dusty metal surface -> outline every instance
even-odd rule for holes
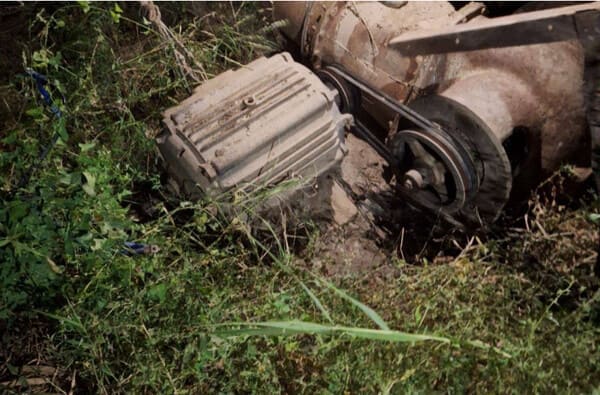
[[[389,42],[400,51],[414,55],[477,50],[515,45],[537,44],[568,40],[578,40],[583,47],[585,55],[585,88],[587,118],[590,131],[591,154],[591,165],[595,170],[597,187],[600,188],[600,171],[598,171],[598,152],[600,145],[600,134],[598,130],[598,69],[600,54],[600,2],[594,2],[552,9],[530,10],[526,13],[490,19],[483,19],[472,24],[446,28],[404,33]]]
[[[235,71],[228,71],[208,81],[197,88],[192,96],[164,113],[164,131],[156,140],[169,171],[187,195],[209,194],[214,196],[230,190],[247,189],[269,185],[293,176],[310,178],[319,175],[340,161],[344,154],[344,130],[352,116],[340,114],[335,102],[336,92],[328,88],[308,69],[292,60],[289,54],[284,53],[268,58],[261,58]]]
[[[464,205],[471,217],[476,219],[478,208],[497,214],[513,192],[524,191],[534,185],[540,177],[553,171],[562,163],[577,156],[586,142],[582,87],[583,79],[583,55],[581,47],[576,41],[490,49],[461,53],[410,56],[389,43],[396,37],[436,28],[449,28],[460,23],[464,26],[485,22],[480,5],[472,3],[458,10],[447,2],[410,2],[399,8],[391,8],[376,2],[315,3],[304,6],[305,16],[296,15],[291,23],[304,22],[294,38],[316,70],[335,64],[357,79],[400,102],[415,106],[427,118],[437,118],[459,143],[472,152],[479,175],[479,192]],[[381,138],[388,140],[399,131],[396,114],[386,110],[367,95],[362,95],[357,113],[363,111],[378,122]],[[285,15],[286,3],[275,3],[275,14]],[[513,130],[520,130],[525,136],[515,143]],[[514,146],[525,146],[518,155],[514,154]],[[297,2],[295,10],[303,9]]]
[[[421,25],[426,26],[449,23],[449,17],[453,12],[453,8],[447,3],[408,3],[400,8],[389,8],[375,2],[354,3],[323,3],[317,2],[312,4],[305,19],[302,48],[305,55],[310,58],[315,67],[325,64],[333,64],[342,65],[347,72],[381,90],[385,93],[400,101],[408,99],[414,87],[415,73],[427,71],[427,59],[415,59],[404,57],[399,53],[388,48],[387,43],[393,34],[414,29]]]
[[[297,1],[281,1],[281,7],[277,7],[274,16],[274,20],[285,20],[290,22],[281,29],[286,36],[298,41],[300,40],[300,35],[308,7],[310,7],[310,3]]]
[[[560,41],[581,39],[588,40],[599,40],[598,35],[594,31],[600,28],[598,21],[600,6],[599,1],[572,6],[525,13],[490,19],[482,18],[475,22],[441,29],[437,27],[433,29],[408,32],[390,40],[390,44],[400,51],[410,56],[437,53],[443,53],[544,43]]]

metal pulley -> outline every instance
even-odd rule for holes
[[[465,172],[471,171],[466,163],[460,158],[453,158],[451,152],[445,148],[443,143],[434,136],[429,136],[421,132],[412,130],[401,130],[394,135],[389,145],[393,154],[397,159],[400,166],[399,170],[403,175],[397,186],[405,193],[411,195],[424,206],[435,211],[439,210],[451,215],[460,210],[469,196],[473,191],[468,189],[468,182]]]
[[[355,118],[355,133],[369,143],[389,164],[396,177],[395,184],[400,194],[413,205],[435,212],[454,223],[481,224],[492,222],[497,218],[510,191],[511,171],[510,164],[502,146],[476,115],[451,99],[442,97],[428,97],[424,100],[418,100],[406,106],[353,77],[339,67],[329,66],[317,72],[325,82],[342,93],[339,97],[346,97],[345,102],[340,103],[340,108],[356,108],[361,104],[363,95],[367,95],[372,102],[392,113],[396,122],[392,122],[394,130],[389,131],[387,146],[359,120]],[[493,184],[497,189],[492,197],[489,192]]]

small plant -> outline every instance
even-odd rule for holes
[[[28,187],[2,199],[3,203],[0,207],[0,246],[3,256],[0,319],[10,319],[16,312],[44,306],[55,306],[64,298],[63,293],[73,282],[71,276],[95,270],[94,261],[113,260],[126,236],[126,231],[133,228],[120,202],[129,192],[123,188],[129,180],[123,169],[114,166],[110,153],[104,149],[94,150],[94,144],[81,144],[77,153],[69,154],[62,143],[55,154],[64,155],[60,160],[55,156],[48,159],[51,165],[39,170],[32,178]],[[72,161],[68,167],[63,163],[64,159]]]

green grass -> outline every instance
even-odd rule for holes
[[[265,237],[254,237],[245,227],[216,216],[213,204],[181,202],[161,183],[156,150],[150,137],[159,129],[160,111],[185,98],[193,84],[182,77],[171,47],[141,17],[135,4],[91,3],[89,7],[72,3],[23,7],[10,62],[1,61],[0,164],[0,255],[2,260],[0,314],[0,379],[11,392],[28,391],[27,379],[42,377],[48,382],[28,388],[35,391],[89,393],[481,393],[591,393],[600,389],[600,292],[592,271],[599,231],[588,215],[598,212],[598,201],[586,194],[583,201],[566,202],[557,194],[533,198],[526,220],[514,220],[485,238],[455,236],[455,254],[439,254],[408,263],[386,249],[391,261],[366,271],[326,278],[310,264],[320,256],[314,242],[319,232],[307,227],[303,249],[290,248],[278,230],[264,224]],[[189,12],[189,5],[159,3],[164,19],[210,76],[249,61],[276,46],[267,12],[252,3],[209,3],[199,16]],[[34,86],[16,67],[33,67],[49,76],[67,96],[65,110],[68,139],[60,141],[25,189],[9,194],[55,131],[56,125],[37,100]],[[119,253],[122,240],[141,240],[162,247],[157,255],[131,258]],[[32,373],[28,366],[51,366],[52,374]]]

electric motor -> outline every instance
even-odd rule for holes
[[[314,178],[339,163],[345,153],[344,140],[345,128],[353,117],[341,114],[336,103],[337,91],[329,88],[310,70],[293,60],[287,52],[267,58],[262,57],[235,71],[227,71],[200,85],[189,98],[164,112],[164,129],[157,139],[159,149],[169,172],[184,195],[195,197],[204,195],[217,196],[226,192],[241,190],[249,191],[259,187],[271,185],[290,177]]]

